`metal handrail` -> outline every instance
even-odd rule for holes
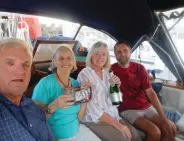
[[[161,50],[169,59],[174,67],[175,70],[182,84],[183,84],[183,80],[180,74],[179,73],[177,68],[176,67],[176,66],[173,61],[170,55],[163,49],[161,49],[163,48],[154,41],[151,39],[150,41],[150,38],[145,36],[149,42],[150,42],[155,45],[159,50],[160,48],[160,52]]]
[[[182,84],[183,84],[183,80],[181,76],[178,71],[178,68],[177,70],[176,66],[173,61],[170,55],[163,49],[162,48],[162,47],[158,45],[154,40],[153,42],[153,39],[146,35],[143,35],[134,46],[132,49],[133,50],[135,50],[139,44],[143,42],[143,41],[147,41],[152,43],[153,44],[162,52],[168,57],[174,67],[175,70]]]
[[[175,52],[176,52],[176,55],[182,67],[182,68],[184,72],[184,65],[179,54],[173,41],[171,37],[166,28],[166,26],[162,21],[162,19],[160,19],[158,14],[155,12],[155,14],[161,26],[164,31],[165,34],[167,38],[170,43],[170,44]]]
[[[145,35],[143,35],[132,48],[131,51],[132,53],[137,47],[138,46],[142,43],[144,38],[145,38]]]

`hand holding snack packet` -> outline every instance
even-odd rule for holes
[[[71,94],[74,100],[71,102],[74,102],[74,104],[78,104],[86,102],[89,102],[91,98],[91,89],[90,82],[88,82],[86,83],[80,87],[78,88],[68,88],[64,91],[66,91],[65,93]]]

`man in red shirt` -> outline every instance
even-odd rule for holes
[[[131,49],[128,43],[124,41],[116,43],[114,48],[114,52],[118,63],[112,64],[112,69],[115,75],[119,77],[121,81],[121,85],[120,88],[123,94],[123,103],[118,108],[120,115],[127,120],[136,127],[144,131],[147,136],[147,141],[175,141],[176,132],[176,128],[175,124],[167,119],[162,109],[162,106],[158,99],[156,94],[152,88],[149,79],[148,74],[143,65],[136,63],[130,61]]]

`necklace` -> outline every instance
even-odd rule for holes
[[[64,83],[59,77],[57,73],[56,74],[56,75],[60,82],[63,84],[64,88],[68,88],[69,86],[69,82],[70,82],[68,78],[68,84],[66,86]]]

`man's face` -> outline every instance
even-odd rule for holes
[[[130,58],[131,54],[131,51],[129,47],[125,44],[120,44],[116,46],[115,50],[114,50],[117,61],[123,66],[124,66],[129,63]]]
[[[24,91],[26,91],[28,85],[30,80],[31,72],[31,65],[32,61],[31,56],[27,51],[25,48],[17,47],[12,48],[10,47],[11,48],[6,48],[0,49],[0,93],[6,94],[17,95],[22,95]]]

